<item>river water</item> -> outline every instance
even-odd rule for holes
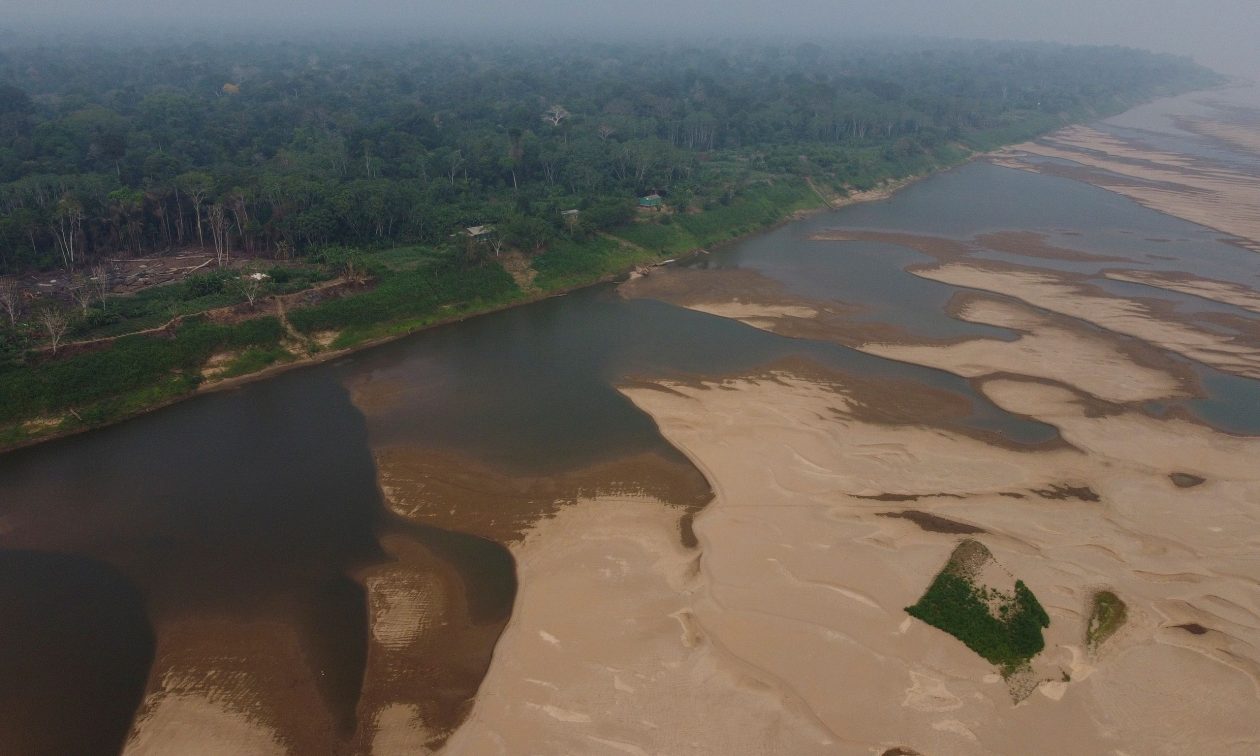
[[[963,424],[1020,446],[1054,441],[1054,428],[1000,411],[962,378],[824,343],[791,339],[655,301],[625,300],[605,286],[431,330],[328,364],[301,369],[231,391],[204,396],[116,426],[0,456],[0,753],[118,753],[162,655],[165,629],[203,621],[289,629],[300,641],[292,663],[309,667],[285,685],[310,685],[341,739],[353,731],[370,635],[364,589],[354,575],[387,559],[380,545],[385,536],[413,539],[460,574],[474,623],[501,623],[510,614],[516,586],[512,559],[502,544],[457,530],[410,525],[388,511],[379,488],[373,449],[402,446],[453,453],[510,476],[554,477],[638,455],[652,455],[682,469],[690,465],[614,387],[640,378],[718,376],[752,371],[787,360],[805,361],[845,375],[915,382],[967,400]],[[1116,195],[1070,180],[975,163],[920,182],[890,199],[815,216],[714,253],[707,265],[757,270],[804,297],[865,305],[860,317],[895,324],[922,338],[1014,337],[1001,329],[966,323],[943,314],[956,289],[902,271],[931,259],[898,245],[810,240],[818,231],[852,227],[966,239],[997,231],[1033,231],[1072,250],[1128,257],[1149,270],[1183,270],[1214,278],[1256,281],[1258,258],[1207,229],[1153,212]],[[1260,433],[1260,384],[1194,364],[1207,395],[1181,403],[1186,411],[1238,433]],[[270,652],[231,633],[198,639],[214,652],[245,659]],[[1036,264],[1093,276],[1114,263],[1041,260]],[[355,393],[366,385],[391,389],[384,409],[356,406]],[[1141,286],[1143,296],[1192,308],[1193,298]],[[1256,314],[1204,303],[1252,323]]]

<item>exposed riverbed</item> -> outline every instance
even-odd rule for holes
[[[886,200],[824,213],[746,241],[691,266],[445,326],[330,363],[185,403],[109,428],[0,456],[0,752],[173,753],[209,742],[234,752],[401,753],[439,746],[482,754],[496,742],[602,753],[628,745],[654,752],[701,742],[722,753],[752,739],[792,753],[914,744],[933,753],[1018,747],[1018,727],[1073,726],[1093,699],[1048,686],[1067,706],[1004,711],[951,637],[916,626],[905,645],[869,639],[906,633],[903,613],[957,536],[921,530],[914,517],[871,519],[898,498],[1000,535],[994,552],[1020,564],[1034,590],[1071,596],[1049,602],[1058,628],[1067,628],[1089,581],[1125,585],[1141,620],[1126,668],[1161,651],[1141,639],[1181,639],[1174,666],[1210,682],[1224,658],[1255,684],[1256,568],[1242,557],[1260,535],[1246,500],[1258,485],[1230,460],[1256,453],[1252,442],[1228,434],[1260,434],[1260,313],[1246,306],[1260,285],[1260,257],[1239,239],[1156,211],[1076,178],[980,162],[927,179]],[[847,729],[839,686],[851,658],[796,638],[831,670],[812,679],[787,650],[775,661],[789,616],[856,639],[851,647],[899,661],[861,672],[881,677],[870,700],[914,690],[904,714]],[[1150,481],[1179,471],[1219,480],[1209,497],[1187,493],[1186,506],[1217,506],[1230,534],[1171,540],[1173,499]],[[1165,151],[1192,140],[1197,161],[1238,159],[1229,170],[1251,176],[1248,152],[1201,127],[1158,143]],[[1172,552],[1167,564],[1101,540],[1123,569],[1078,556],[1090,527]],[[1214,449],[1181,464],[1174,454],[1106,446],[1125,432]],[[1045,658],[1080,680],[1105,661],[1075,656],[1071,629],[1059,629]],[[1148,453],[1152,480],[1104,471],[1099,459],[1133,460]],[[1088,515],[1036,491],[1100,490]],[[1180,638],[1161,616],[1197,622],[1227,637]],[[1171,607],[1194,552],[1211,563]],[[939,717],[970,690],[986,711]],[[831,541],[850,546],[832,562],[799,555]],[[769,623],[756,629],[720,606],[728,600]],[[1098,689],[1129,690],[1129,677],[1099,673]],[[740,553],[779,565],[758,589],[757,568]],[[725,735],[684,728],[684,722],[720,721]],[[1133,492],[1151,496],[1160,512],[1141,512]],[[1238,608],[1211,615],[1209,593]],[[1172,575],[1153,589],[1136,574]],[[1128,120],[1116,135],[1151,124]],[[1222,690],[1247,688],[1230,676]]]

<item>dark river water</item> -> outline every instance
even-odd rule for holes
[[[476,537],[403,523],[387,512],[377,484],[373,447],[401,444],[454,451],[512,475],[547,476],[646,452],[687,464],[644,415],[614,389],[617,383],[642,377],[721,375],[751,371],[786,359],[809,360],[835,372],[921,383],[970,400],[966,424],[1020,445],[1054,440],[1053,428],[1001,411],[958,377],[827,344],[790,339],[655,301],[624,301],[609,287],[598,288],[428,331],[330,364],[300,369],[228,392],[207,395],[116,426],[0,456],[0,753],[118,753],[162,642],[155,630],[184,619],[208,616],[279,621],[297,627],[307,664],[321,672],[318,694],[345,732],[351,730],[368,640],[364,593],[352,572],[382,562],[381,535],[403,533],[426,545],[461,574],[476,621],[500,621],[510,613],[516,586],[512,560],[502,546]],[[794,223],[715,254],[710,265],[750,267],[811,298],[865,303],[868,316],[929,337],[1012,337],[1004,330],[952,320],[941,312],[957,289],[901,272],[929,258],[896,245],[810,241],[816,231],[844,227],[914,232],[963,239],[998,230],[1037,231],[1072,249],[1137,257],[1148,270],[1184,269],[1218,279],[1257,275],[1257,257],[1219,239],[1218,233],[1146,210],[1118,196],[1076,182],[977,163],[926,180],[884,202],[855,206]],[[1209,396],[1183,403],[1190,412],[1240,433],[1260,433],[1260,384],[1195,365]],[[352,402],[349,387],[367,378],[406,386],[389,411],[366,416]],[[1090,276],[1110,266],[1079,261],[1063,264]],[[1178,296],[1141,286],[1146,296],[1174,300]]]

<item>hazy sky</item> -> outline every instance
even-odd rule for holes
[[[710,34],[801,33],[811,36],[885,34],[1048,40],[1097,44],[1118,44],[1192,55],[1205,64],[1236,74],[1260,78],[1260,0],[721,0],[429,0],[0,0],[0,27],[69,20],[74,26],[169,24],[221,29],[225,33],[257,25],[385,27],[394,31],[446,32],[455,29],[503,32],[527,40],[543,29],[553,33],[706,33]]]

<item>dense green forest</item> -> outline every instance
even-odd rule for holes
[[[863,188],[955,156],[960,148],[988,146],[1148,97],[1212,83],[1212,74],[1182,59],[1122,49],[996,43],[772,45],[743,42],[704,45],[481,42],[389,44],[203,43],[151,47],[11,45],[0,47],[0,272],[86,264],[99,255],[153,253],[189,245],[211,246],[224,255],[295,255],[328,245],[443,244],[458,227],[495,223],[511,245],[535,252],[566,232],[559,211],[579,207],[585,226],[610,226],[627,221],[632,198],[653,189],[667,191],[673,204],[722,200],[758,174],[810,174],[838,187]]]
[[[0,57],[0,447],[110,421],[189,393],[199,385],[562,290],[758,230],[838,196],[956,163],[976,152],[1125,108],[1145,98],[1218,84],[1218,76],[1184,59],[1125,49],[972,42],[767,43],[746,41],[675,43],[516,42],[500,39],[376,43],[282,40],[58,44],[1,38]],[[660,194],[660,208],[639,209],[640,196]],[[168,276],[148,276],[166,260]]]

